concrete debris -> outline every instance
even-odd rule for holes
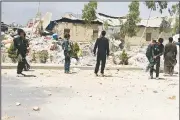
[[[22,103],[16,102],[16,106],[20,106],[21,104]]]
[[[40,108],[36,106],[32,108],[34,109],[32,110],[36,111],[40,111]]]

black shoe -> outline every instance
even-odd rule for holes
[[[101,76],[104,77],[105,76],[104,73],[101,73]]]
[[[17,76],[18,77],[25,77],[26,75],[22,73],[18,73]]]
[[[154,76],[150,75],[149,79],[153,79],[153,77]]]
[[[96,78],[98,75],[96,72],[95,74]]]

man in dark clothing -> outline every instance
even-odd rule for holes
[[[18,64],[17,68],[17,72],[18,76],[24,76],[26,75],[22,73],[23,70],[25,66],[26,62],[26,57],[28,45],[28,40],[25,38],[26,36],[25,32],[21,29],[18,29],[18,33],[19,37],[18,37],[13,40],[15,49],[17,49]]]
[[[163,38],[159,38],[158,42],[154,45],[153,51],[154,53],[153,52],[154,56],[153,57],[156,63],[156,79],[159,79],[159,74],[160,68],[159,70],[160,66],[160,62],[161,56],[162,56],[164,52],[164,49],[163,40],[164,42]],[[150,69],[150,73],[152,79],[153,76],[153,73],[154,65],[153,68]]]
[[[94,55],[96,55],[96,49],[98,48],[97,54],[97,58],[95,70],[94,73],[95,71],[96,76],[98,76],[98,74],[100,63],[101,61],[101,72],[102,76],[104,76],[104,72],[106,61],[106,55],[108,58],[109,54],[109,40],[105,37],[106,33],[107,32],[103,31],[102,30],[101,37],[97,39],[95,44],[93,52],[94,52]]]
[[[175,43],[171,43],[173,42],[173,38],[171,37],[169,38],[169,42],[170,43],[166,44],[165,48],[164,57],[164,61],[165,71],[165,75],[166,73],[172,75],[173,75],[174,70],[174,66],[175,66],[177,62],[176,58],[177,54],[177,47]]]
[[[155,62],[153,58],[154,54],[153,56],[153,47],[155,43],[156,45],[156,40],[152,40],[152,41],[148,46],[146,52],[146,56],[149,62],[149,63],[146,69],[146,72],[148,72],[152,65],[153,67],[155,63]]]
[[[71,48],[69,40],[70,39],[70,35],[69,34],[65,34],[64,39],[65,37],[64,43],[63,41],[62,47],[64,51],[65,61],[64,67],[65,73],[68,73],[66,74],[70,73],[70,69],[71,57]]]

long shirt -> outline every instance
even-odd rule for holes
[[[98,49],[97,54],[100,55],[105,56],[105,55],[109,56],[109,40],[105,37],[100,37],[102,38],[98,38],[96,41],[93,52],[94,52],[95,55],[96,53],[96,49]]]

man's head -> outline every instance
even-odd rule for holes
[[[17,30],[19,36],[21,37],[25,37],[26,35],[24,31],[25,30],[19,29],[18,28],[18,32]]]
[[[152,40],[151,44],[156,44],[156,40]]]
[[[70,39],[70,35],[68,34],[69,33],[65,34],[64,38],[68,40]]]
[[[163,38],[159,38],[158,41],[161,45],[162,44],[164,40]]]
[[[106,32],[104,31],[101,32],[102,37],[104,37],[106,34]]]
[[[180,42],[180,38],[178,38],[178,42]]]
[[[172,43],[173,42],[173,38],[171,37],[169,37],[169,42]]]

